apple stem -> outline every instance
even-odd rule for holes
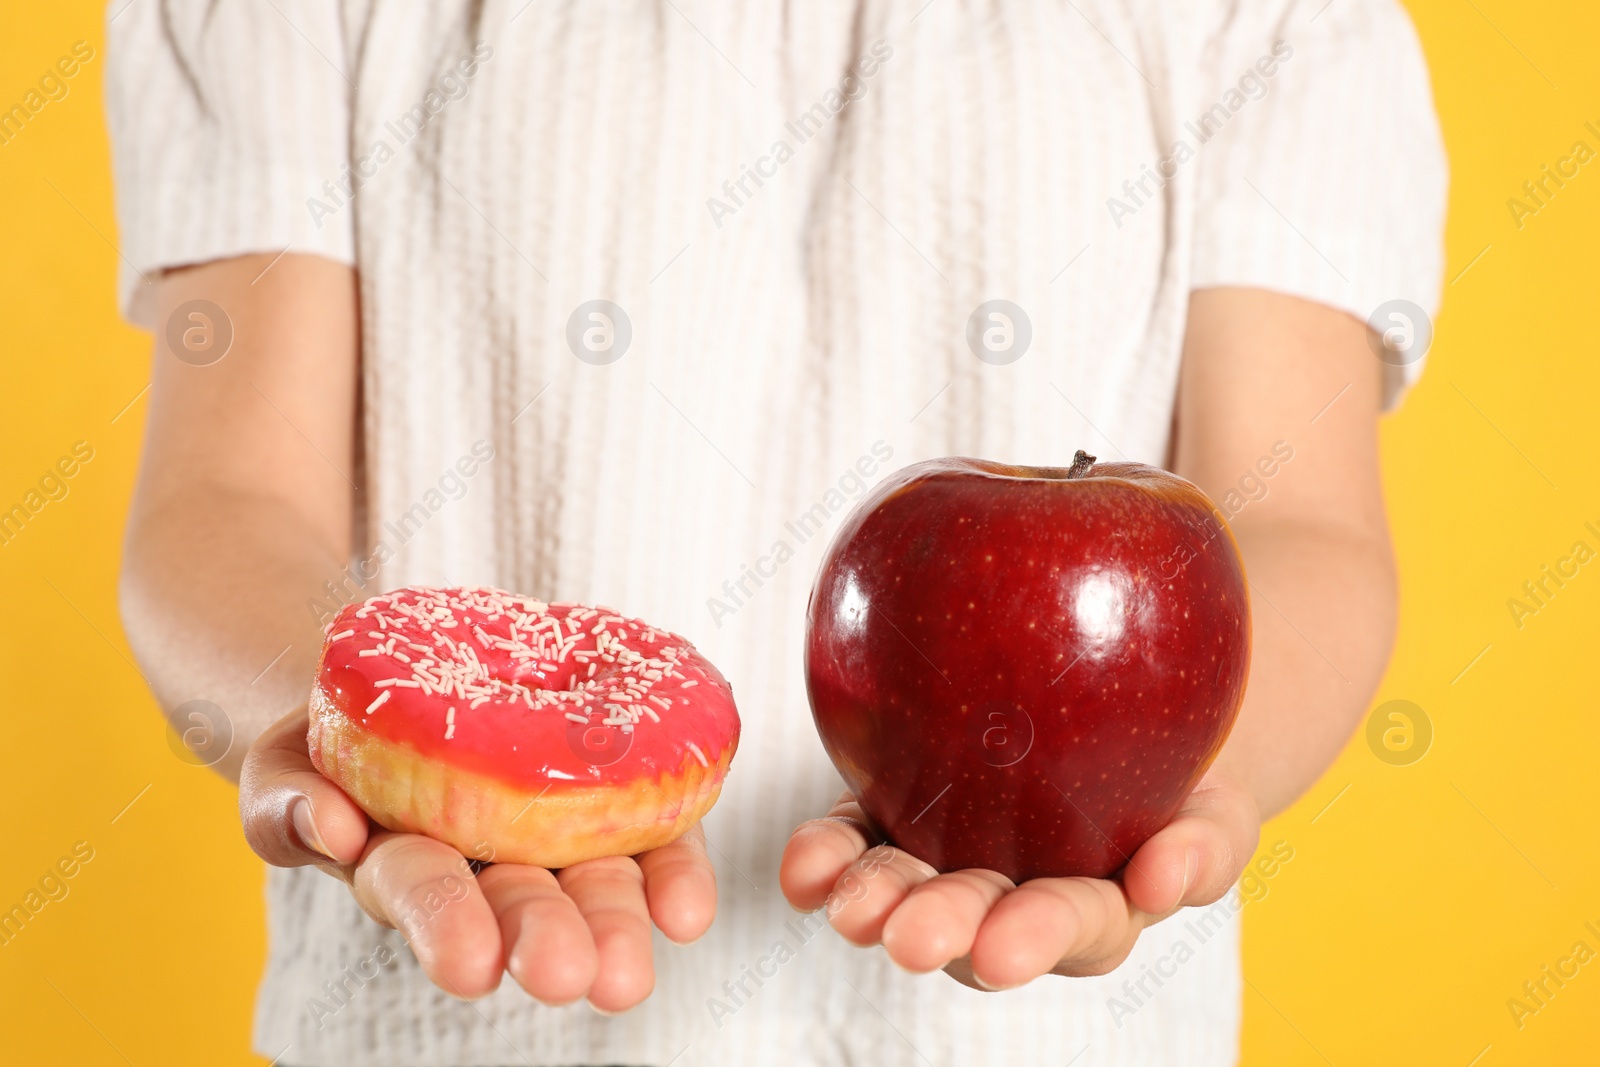
[[[1066,475],[1068,479],[1082,478],[1088,474],[1098,458],[1079,448],[1075,454],[1073,462]]]

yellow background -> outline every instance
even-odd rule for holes
[[[1300,805],[1264,829],[1263,844],[1286,840],[1295,852],[1246,911],[1245,1064],[1510,1065],[1600,1063],[1600,962],[1592,962],[1518,1029],[1506,1002],[1581,939],[1600,952],[1600,873],[1595,828],[1600,819],[1600,720],[1594,715],[1600,608],[1600,563],[1591,563],[1518,630],[1505,602],[1582,538],[1600,550],[1600,465],[1597,460],[1596,249],[1600,231],[1600,162],[1592,162],[1519,230],[1505,202],[1581,138],[1600,151],[1600,63],[1600,14],[1589,0],[1531,6],[1511,0],[1417,0],[1410,5],[1428,53],[1453,169],[1446,297],[1427,374],[1383,432],[1387,488],[1403,576],[1402,626],[1396,655],[1378,699],[1415,701],[1435,728],[1431,750],[1409,767],[1381,763],[1360,735]],[[0,862],[0,911],[11,908],[76,841],[88,841],[95,856],[0,956],[0,998],[11,1021],[0,1038],[8,1063],[143,1064],[255,1063],[248,1050],[252,997],[264,956],[262,872],[238,833],[233,788],[174,757],[120,632],[115,601],[120,531],[138,456],[151,341],[118,321],[113,298],[116,235],[101,95],[104,60],[102,3],[62,0],[8,9],[0,37],[0,103],[18,99],[78,39],[88,39],[98,55],[0,154],[0,333],[6,348],[0,399],[0,510],[11,507],[79,439],[95,456],[0,555],[0,683],[9,700],[0,757],[0,804],[10,811]]]

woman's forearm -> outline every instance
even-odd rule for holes
[[[202,698],[223,710],[233,743],[213,768],[235,781],[245,749],[264,727],[306,700],[322,637],[313,606],[330,598],[323,582],[343,580],[344,560],[272,501],[251,497],[225,487],[197,486],[176,498],[150,502],[136,512],[128,530],[120,596],[124,627],[138,662],[160,704],[178,731],[210,728],[179,711],[186,702]]]
[[[1247,784],[1266,818],[1286,808],[1332,763],[1354,729],[1385,669],[1396,629],[1396,580],[1383,497],[1377,438],[1384,377],[1364,321],[1332,307],[1260,289],[1214,288],[1192,293],[1179,392],[1173,469],[1192,479],[1227,511],[1249,578],[1253,628],[1251,672],[1242,713],[1219,759]]]
[[[358,343],[355,271],[317,256],[248,255],[170,272],[155,285],[157,333],[146,436],[126,534],[120,596],[125,631],[144,675],[179,733],[196,728],[202,740],[207,726],[190,719],[185,703],[202,699],[219,707],[233,733],[232,746],[220,760],[213,744],[203,754],[219,772],[236,781],[245,748],[265,727],[306,700],[320,643],[320,624],[310,602],[331,599],[325,581],[341,586],[350,557]],[[191,327],[203,337],[229,337],[226,351],[176,354],[166,347]]]
[[[1287,807],[1328,768],[1354,731],[1384,672],[1392,646],[1396,620],[1396,582],[1390,546],[1368,532],[1280,522],[1253,524],[1245,513],[1234,526],[1249,578],[1253,627],[1251,672],[1244,707],[1218,762],[1247,782],[1266,819]]]

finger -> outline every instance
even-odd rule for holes
[[[1050,972],[1081,975],[1106,973],[1125,957],[1142,926],[1117,882],[1085,878],[1045,878],[1028,881],[1000,898],[983,921],[971,949],[972,971],[981,984],[994,989],[1010,989]]]
[[[474,999],[496,989],[504,967],[500,929],[478,883],[460,852],[424,836],[383,832],[375,834],[355,870],[352,888],[358,903],[378,921],[401,931],[428,977],[442,989],[464,999]]]
[[[561,887],[573,900],[589,927],[598,958],[598,971],[587,997],[601,1011],[620,1012],[641,1003],[654,988],[651,924],[645,897],[643,872],[634,860],[624,857],[610,857],[583,862],[564,869],[556,876]]]
[[[368,817],[340,788],[313,767],[307,749],[308,714],[303,708],[270,725],[249,749],[242,766],[240,782],[240,813],[246,839],[258,856],[273,866],[294,867],[315,863],[348,867],[358,860],[367,844],[369,825]]]
[[[931,865],[893,846],[881,845],[866,851],[840,875],[826,901],[829,923],[847,940],[860,947],[881,942],[886,921],[915,888],[935,877],[938,873]]]
[[[549,1005],[564,1005],[585,996],[598,974],[598,957],[588,924],[574,902],[562,890],[555,875],[546,869],[516,864],[498,864],[485,868],[476,878],[489,907],[497,919],[509,973],[530,995]]]
[[[1255,849],[1259,834],[1259,813],[1253,798],[1246,788],[1230,775],[1214,770],[1198,786],[1175,818],[1137,850],[1122,876],[1127,895],[1137,908],[1154,916],[1165,916],[1180,906],[1206,905],[1220,898],[1234,884]]]
[[[971,869],[938,876],[915,887],[884,923],[882,941],[891,959],[906,969],[919,973],[940,969],[970,951],[978,930],[990,910],[1014,885],[1010,879],[994,871]]]
[[[822,906],[841,876],[872,844],[872,835],[860,806],[849,792],[844,792],[827,817],[802,823],[793,833],[785,849],[780,866],[780,886],[790,905],[800,911],[811,912]]]
[[[704,831],[698,824],[670,844],[635,857],[643,874],[648,911],[656,926],[671,940],[679,944],[687,944],[696,940],[708,930],[715,915],[717,896],[715,872],[707,855]]]

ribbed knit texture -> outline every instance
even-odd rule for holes
[[[138,271],[284,247],[356,263],[362,281],[366,544],[395,552],[372,591],[414,582],[486,582],[545,597],[607,603],[690,636],[734,684],[745,735],[722,799],[706,821],[722,897],[714,929],[690,948],[657,941],[655,993],[623,1017],[537,1006],[508,980],[492,998],[466,1006],[431,988],[397,936],[366,921],[343,886],[309,869],[269,874],[270,958],[259,1001],[256,1050],[294,1064],[871,1064],[1221,1065],[1236,1058],[1240,987],[1235,908],[1183,914],[1148,932],[1119,972],[986,996],[937,975],[914,977],[790,911],[776,887],[777,860],[791,827],[826,810],[840,787],[816,737],[801,684],[800,640],[809,585],[827,538],[866,484],[911,461],[950,453],[1058,465],[1081,446],[1106,458],[1165,461],[1188,292],[1200,285],[1268,286],[1367,316],[1380,302],[1405,297],[1431,311],[1438,298],[1444,165],[1422,57],[1410,24],[1392,0],[1073,0],[808,0],[797,2],[470,0],[142,0],[112,21],[109,88],[129,317],[148,319]],[[965,342],[968,316],[992,298],[1016,302],[1031,320],[1032,347],[1009,366],[979,361]],[[568,316],[595,298],[617,302],[631,321],[632,345],[611,365],[582,363],[567,345]],[[1294,50],[1205,144],[1186,130],[1282,39]],[[389,148],[350,204],[323,189],[382,142]],[[1163,187],[1127,192],[1181,137],[1197,148]],[[440,480],[480,440],[496,454],[457,494]],[[834,116],[825,96],[862,57],[879,55],[877,70],[843,86],[854,99]],[[443,102],[414,135],[401,124],[436,89]],[[369,979],[359,964],[384,943],[398,958]],[[808,138],[788,126],[823,102]],[[746,165],[770,175],[734,190]],[[781,139],[793,158],[763,163]]]

